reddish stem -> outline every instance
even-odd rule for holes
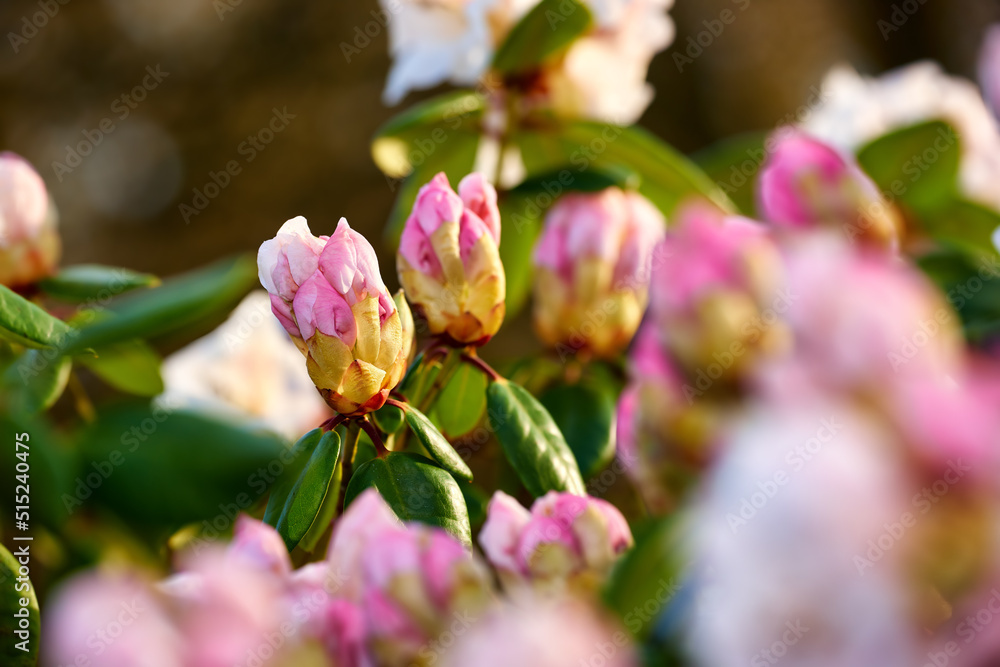
[[[474,354],[462,354],[460,359],[474,366],[491,378],[492,381],[498,381],[504,378],[497,372],[486,362]]]

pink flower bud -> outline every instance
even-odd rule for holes
[[[792,228],[810,228],[828,226],[842,230],[848,240],[862,239],[872,241],[878,245],[895,248],[898,244],[900,221],[896,210],[883,199],[874,182],[850,159],[831,147],[796,130],[783,129],[770,139],[773,149],[763,167],[758,182],[759,209],[764,218],[777,225]]]
[[[336,527],[330,549],[330,566],[346,572],[349,580],[344,593],[360,607],[364,615],[371,651],[383,662],[390,664],[410,664],[427,644],[463,615],[476,615],[492,601],[489,573],[456,539],[442,530],[418,524],[406,525],[401,524],[376,490],[370,488],[353,501]]]
[[[664,237],[665,219],[650,202],[637,193],[626,193],[616,187],[594,194],[571,194],[564,197],[550,210],[533,256],[536,269],[534,288],[535,302],[534,315],[535,329],[544,342],[561,350],[572,352],[585,350],[602,357],[613,356],[626,347],[637,329],[647,303],[649,278],[654,246]]]
[[[246,515],[241,515],[237,518],[233,539],[228,548],[228,557],[240,562],[245,563],[263,570],[269,570],[278,576],[288,576],[291,572],[291,563],[287,549],[281,537],[273,527]]]
[[[748,219],[725,216],[715,208],[701,203],[682,208],[664,241],[654,254],[650,310],[667,350],[689,380],[723,386],[746,373],[759,356],[774,353],[787,345],[787,335],[778,315],[788,308],[784,301],[792,297],[777,291],[781,269],[781,258],[765,227]]]
[[[516,590],[527,584],[543,589],[560,591],[567,587],[591,590],[602,582],[617,558],[632,545],[632,537],[627,522],[616,508],[601,499],[551,492],[535,501],[530,513],[509,496],[498,490],[490,502],[487,519],[480,536],[480,544],[488,559],[498,571],[506,587]]]
[[[56,229],[55,212],[50,209],[48,195],[44,182],[28,162],[12,152],[2,152],[0,156],[0,284],[11,286],[31,284],[51,274],[56,268],[61,251],[61,243]]]
[[[407,360],[412,344],[412,329],[404,328],[403,322],[411,322],[408,314],[399,312],[406,307],[405,301],[394,302],[382,281],[374,250],[364,237],[351,229],[343,218],[332,237],[313,237],[303,217],[286,222],[275,239],[263,243],[257,257],[261,282],[271,295],[272,310],[306,356],[309,375],[331,407],[344,415],[363,414],[380,408],[405,371]]]
[[[441,173],[420,190],[413,211],[402,233],[397,260],[399,278],[408,298],[427,321],[432,334],[444,335],[461,344],[483,344],[494,335],[501,325],[505,310],[505,274],[499,257],[500,223],[496,191],[481,174],[469,174],[459,185],[459,194],[453,191],[445,175]]]

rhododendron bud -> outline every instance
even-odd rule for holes
[[[650,202],[637,193],[626,193],[617,188],[609,188],[598,194],[573,194],[563,197],[548,213],[541,236],[535,248],[534,319],[536,330],[543,341],[561,351],[588,351],[598,356],[613,356],[626,347],[635,333],[647,305],[649,277],[654,248],[664,235],[665,219]]]
[[[462,180],[456,194],[442,172],[420,190],[413,210],[402,233],[397,260],[399,278],[409,300],[426,319],[431,333],[446,336],[460,344],[482,345],[498,331],[505,313],[505,273],[499,256],[500,222],[496,192],[481,173],[472,173]]]
[[[632,545],[632,536],[626,520],[614,506],[600,499],[564,493],[550,492],[536,501],[529,512],[508,495],[497,491],[489,504],[487,518],[480,536],[480,543],[487,557],[498,570],[506,588],[517,590],[527,583],[544,590],[561,591],[565,589],[595,590],[603,581],[617,558]]]
[[[882,197],[876,185],[853,161],[830,146],[799,131],[787,129],[780,131],[770,139],[772,149],[758,180],[759,207],[763,218],[779,226],[806,229],[820,226],[840,228],[850,241],[863,240],[882,246],[894,248],[898,245],[898,235],[901,224],[898,214]]]
[[[671,355],[691,382],[703,392],[721,381],[725,382],[741,376],[762,356],[773,354],[785,348],[789,340],[780,318],[795,298],[794,291],[778,290],[781,271],[781,258],[765,227],[751,220],[725,216],[715,208],[699,203],[682,209],[657,252],[651,283],[651,314]]]
[[[48,194],[43,180],[28,162],[12,152],[2,152],[0,156],[0,285],[15,286],[30,284],[51,274],[57,265],[61,248],[60,240],[56,229],[54,211],[50,209]]]
[[[383,284],[374,250],[364,237],[350,228],[346,220],[342,219],[331,237],[313,237],[303,217],[287,221],[274,240],[263,243],[257,256],[261,282],[271,295],[272,310],[306,356],[309,375],[329,405],[343,415],[360,415],[380,408],[404,373],[412,342],[412,331],[402,327],[409,316],[400,314],[404,301],[397,305]]]
[[[353,501],[336,527],[330,549],[330,566],[344,570],[352,579],[345,588],[346,595],[360,606],[364,614],[370,647],[381,665],[412,665],[429,643],[455,623],[477,617],[492,601],[489,571],[458,541],[445,531],[420,524],[403,525],[375,489],[368,489]]]

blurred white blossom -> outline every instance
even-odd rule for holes
[[[165,390],[159,399],[173,407],[186,407],[252,419],[261,426],[293,439],[316,427],[331,414],[316,389],[302,361],[302,356],[281,325],[272,315],[269,295],[262,290],[250,293],[234,311],[227,321],[211,333],[165,359],[162,370]]]

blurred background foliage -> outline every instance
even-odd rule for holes
[[[0,49],[0,131],[3,148],[20,153],[36,165],[59,209],[65,248],[63,265],[94,261],[168,276],[236,251],[254,251],[286,218],[305,214],[316,233],[331,233],[340,215],[375,242],[388,284],[395,286],[394,257],[381,234],[396,194],[370,158],[369,140],[384,121],[419,98],[413,95],[396,109],[385,108],[380,97],[388,66],[386,30],[363,36],[379,9],[376,0],[317,2],[302,0],[66,0],[38,31],[25,30],[25,20],[40,11],[39,0],[8,0],[0,5],[4,42]],[[678,27],[674,44],[654,61],[650,77],[658,95],[640,123],[685,152],[692,152],[734,132],[774,128],[814,95],[826,71],[837,63],[848,62],[864,73],[875,73],[926,57],[940,61],[947,71],[973,77],[984,26],[1000,19],[1000,2],[993,0],[679,0],[670,12]],[[737,10],[736,17],[699,57],[679,68],[675,57],[725,9]],[[196,216],[180,211],[233,159],[242,169]],[[492,353],[523,352],[528,321],[524,312],[516,323],[504,327]],[[276,108],[295,116],[261,151],[243,144],[270,123]],[[101,139],[96,149],[68,174],[54,166],[67,161],[67,147],[86,139],[85,131]],[[147,77],[147,66],[168,74],[129,109],[120,100]],[[917,7],[894,32],[885,30],[897,6]],[[112,133],[99,132],[104,118],[115,124]]]

